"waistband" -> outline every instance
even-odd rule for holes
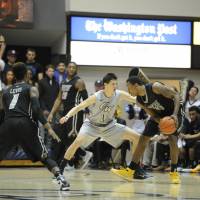
[[[105,124],[99,123],[97,123],[90,121],[91,124],[99,127],[105,127],[114,121],[112,120],[109,121],[109,122]]]

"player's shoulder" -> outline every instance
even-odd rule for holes
[[[159,82],[155,81],[157,82],[152,83],[151,86],[153,91],[156,92],[160,91],[161,87],[162,89],[164,85],[165,86],[163,83]]]

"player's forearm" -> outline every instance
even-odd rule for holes
[[[176,117],[179,111],[180,105],[180,98],[178,94],[176,96],[175,94],[174,101],[174,110],[173,115],[176,115]]]
[[[199,139],[200,137],[200,133],[198,133],[193,135],[189,134],[188,136],[190,136],[186,139]]]
[[[126,100],[126,101],[132,103],[130,104],[135,104],[136,102],[136,97],[132,97],[131,95],[127,97]]]
[[[57,98],[50,113],[51,114],[53,115],[58,112],[59,109],[61,105],[61,100]]]
[[[43,125],[44,127],[44,128],[48,130],[52,129],[52,128],[49,122],[47,122]]]
[[[77,106],[71,109],[65,116],[65,117],[69,118],[73,116],[79,112],[80,111],[84,109],[85,107],[84,106],[80,106],[80,103],[79,106]]]

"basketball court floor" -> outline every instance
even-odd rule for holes
[[[193,200],[200,199],[200,178],[199,174],[181,174],[182,184],[178,185],[170,184],[168,174],[156,173],[152,173],[153,177],[145,180],[134,180],[134,182],[127,182],[114,175],[110,171],[82,170],[66,171],[65,174],[71,185],[71,191],[61,192],[57,189],[57,184],[53,183],[51,175],[48,171],[43,168],[0,168],[0,199],[7,200],[60,200],[64,199],[85,200],[126,200],[130,199],[145,200],[153,200],[151,199],[160,200],[168,199],[177,200]]]

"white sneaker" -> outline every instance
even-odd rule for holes
[[[70,166],[68,163],[65,168],[65,171],[71,171],[75,169],[74,165]]]
[[[84,169],[88,164],[90,160],[93,156],[93,153],[89,151],[85,151],[86,153],[87,154],[83,157],[82,158],[83,163],[81,167],[80,168],[80,169]]]

